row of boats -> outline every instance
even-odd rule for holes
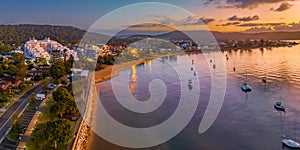
[[[297,142],[291,139],[286,138],[283,134],[281,142],[286,146],[290,148],[296,149],[300,149],[300,143]],[[286,110],[285,111],[285,106],[279,101],[277,101],[274,105],[274,107],[276,110],[285,112]],[[244,83],[241,87],[242,91],[246,93],[252,91],[252,88],[246,83]],[[266,77],[263,77],[262,80],[263,83],[267,83],[267,81]],[[233,69],[235,72],[235,67]]]
[[[286,146],[290,148],[296,149],[300,149],[300,143],[297,142],[291,139],[286,138],[283,134],[281,142]],[[285,112],[286,110],[285,111],[285,106],[279,101],[277,101],[274,105],[274,107],[276,110]],[[246,93],[253,91],[252,90],[251,86],[249,86],[246,82],[243,85],[242,83],[241,90]],[[263,77],[262,80],[262,82],[266,84],[267,82],[267,81],[266,77]],[[216,67],[215,63],[214,65],[213,63],[213,69],[217,68]],[[226,54],[226,60],[229,60],[229,58]],[[236,70],[236,69],[234,66],[233,69],[234,73]],[[210,60],[211,63],[214,61]]]

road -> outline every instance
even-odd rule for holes
[[[14,103],[0,118],[0,143],[2,143],[2,142],[6,136],[6,132],[7,132],[11,125],[11,121],[13,114],[17,113],[21,113],[25,108],[29,102],[31,93],[36,92],[34,93],[39,93],[41,92],[43,88],[43,84],[42,83],[40,84],[28,91],[21,97],[20,96],[19,100]]]
[[[35,111],[31,110],[27,110],[27,108],[22,114],[19,119],[21,122],[23,128],[26,129],[28,126],[31,120],[34,115]],[[0,145],[0,150],[15,150],[17,147],[19,143],[19,141],[12,141],[10,140],[6,137],[2,142]],[[33,107],[40,104],[41,103],[40,101],[36,104],[32,104],[28,105]],[[24,130],[20,133],[24,135],[25,131],[26,130]],[[24,139],[24,136],[23,137]]]

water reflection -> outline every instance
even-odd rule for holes
[[[294,137],[300,136],[297,132],[300,128],[300,120],[296,118],[300,113],[300,45],[290,48],[283,47],[277,48],[255,49],[251,51],[226,51],[222,53],[224,61],[227,55],[230,59],[224,62],[227,70],[227,87],[224,104],[222,110],[213,126],[204,134],[198,134],[197,130],[207,105],[210,94],[211,79],[215,73],[209,71],[212,65],[209,60],[214,58],[213,53],[201,54],[192,54],[188,57],[195,59],[194,70],[197,70],[197,76],[193,76],[194,71],[190,71],[191,63],[187,64],[188,72],[194,78],[198,77],[200,81],[201,86],[200,98],[198,108],[193,119],[187,127],[180,134],[170,141],[159,146],[148,149],[173,149],[177,150],[188,149],[196,150],[201,149],[282,149],[281,136]],[[155,78],[162,79],[166,84],[169,93],[167,96],[168,100],[168,106],[163,106],[164,109],[159,110],[156,116],[147,115],[145,118],[156,120],[158,118],[163,117],[167,118],[178,103],[176,99],[180,93],[178,85],[178,81],[170,77],[174,72],[169,71],[167,65],[169,63],[178,63],[183,56],[179,55],[160,58],[148,61],[139,66],[134,66],[130,69],[124,71],[131,71],[130,91],[138,95],[143,99],[147,99],[148,94],[147,87],[150,79]],[[126,149],[109,143],[94,135],[90,149]],[[281,102],[286,106],[286,113],[280,112],[274,109],[274,104],[282,94]],[[254,90],[250,93],[246,94],[241,91],[240,87],[246,79],[245,74],[247,71],[247,82]],[[111,102],[113,97],[111,92],[102,92],[102,97],[107,99],[102,102]],[[132,123],[143,123],[143,117],[138,118],[125,118]],[[117,107],[112,103],[108,108],[112,110],[115,116],[119,116]],[[109,81],[98,84],[103,91],[108,87]],[[262,83],[262,77],[266,77],[267,83]],[[204,55],[207,56],[208,60],[204,59]],[[219,144],[211,144],[213,142]]]
[[[169,56],[162,57],[161,60],[162,63],[168,62],[169,63],[173,63],[177,62],[177,57],[179,56],[175,55],[167,55]]]
[[[129,85],[129,91],[134,95],[135,95],[134,92],[135,94],[138,78],[138,76],[136,74],[136,66],[135,65],[131,67],[131,77]]]

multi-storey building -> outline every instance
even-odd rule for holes
[[[68,47],[64,46],[56,41],[50,40],[50,38],[44,38],[46,39],[42,40],[31,39],[25,43],[24,48],[25,57],[28,59],[35,60],[38,58],[43,58],[47,60],[49,60],[52,58],[62,58],[65,54],[68,58],[71,55],[73,55],[73,57],[76,57],[76,53],[74,50],[70,50]],[[55,56],[54,54],[55,52]]]

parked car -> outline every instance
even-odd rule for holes
[[[56,86],[56,84],[50,84],[48,87],[48,89],[54,89]]]
[[[45,94],[36,94],[36,99],[40,101],[44,100],[45,98]]]
[[[74,121],[78,120],[77,119],[77,117],[73,117],[69,120]]]

